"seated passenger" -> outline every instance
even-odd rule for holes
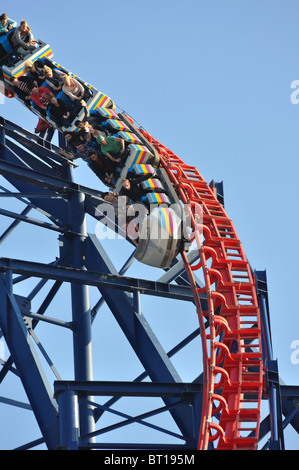
[[[28,24],[25,20],[22,20],[19,27],[15,31],[13,35],[12,40],[13,46],[17,53],[19,53],[22,57],[26,56],[30,52],[36,49],[37,44],[33,42],[34,40],[31,30]]]
[[[99,143],[97,140],[101,135],[106,138],[107,136],[108,138],[108,132],[107,128],[100,125],[101,124],[96,124],[92,125],[88,124],[90,125],[90,129],[89,131],[93,139],[99,144]]]
[[[17,22],[13,21],[15,20],[10,19],[6,13],[2,13],[0,17],[0,36],[2,36],[8,33],[9,31],[17,26]]]
[[[117,205],[118,201],[118,197],[117,193],[116,193],[109,191],[110,192],[104,193],[102,194],[102,198],[107,202],[115,203],[115,207]]]
[[[63,74],[60,72],[56,70],[53,71],[50,67],[44,65],[45,79],[47,83],[53,90],[54,91],[58,91],[62,89],[62,78]]]
[[[90,143],[91,143],[91,136],[90,132],[91,126],[87,121],[83,122],[77,120],[76,122],[75,120],[75,125],[79,128],[78,135],[82,136],[84,140]]]
[[[31,98],[32,100],[39,108],[43,110],[47,110],[50,102],[53,97],[54,99],[54,96],[48,88],[44,87],[36,87],[36,86],[32,89]]]
[[[104,137],[100,135],[95,139],[101,146],[101,150],[102,154],[106,156],[113,162],[119,162],[126,157],[125,148],[125,142],[122,138],[113,136]]]
[[[76,151],[74,155],[74,159],[80,158],[87,162],[90,162],[90,154],[93,153],[98,154],[95,149],[94,150],[89,141],[81,142],[78,141],[76,144]]]
[[[102,194],[102,198],[107,202],[113,206],[118,223],[116,224],[124,230],[123,236],[127,236],[131,238],[134,243],[137,244],[139,236],[139,225],[136,220],[136,212],[133,204],[131,204],[126,196],[119,196],[115,193],[110,191],[110,192]],[[144,205],[143,213],[140,213],[140,206],[137,211],[141,217],[145,218],[148,213],[148,211]],[[124,198],[124,200],[120,202],[120,198]]]
[[[102,194],[102,199],[103,197],[104,201],[111,203],[115,209],[116,211],[119,207],[119,197],[118,193],[112,192],[114,191],[110,191]],[[126,196],[122,196],[123,198],[123,207],[127,209],[131,206],[131,204]]]
[[[119,201],[117,193],[111,192],[112,191],[102,194],[102,198],[103,198],[105,202],[107,202],[112,205],[113,208],[115,212],[115,214],[118,220],[118,225],[124,229],[125,230],[127,222],[126,217],[127,201],[127,197],[123,202],[123,204],[119,204]]]
[[[96,115],[94,111],[87,117],[87,121],[92,125],[94,129],[102,130],[103,131],[107,134],[108,131],[109,133],[108,128],[107,119],[102,118],[97,112]]]
[[[99,178],[102,182],[103,184],[108,185],[107,180],[109,176],[109,168],[107,164],[104,159],[101,159],[99,155],[93,150],[89,152],[89,161],[87,162],[89,167]]]
[[[37,86],[41,86],[45,79],[45,77],[44,64],[38,60],[33,63],[29,60],[28,59],[25,63],[24,68],[24,74],[28,76],[34,80]]]
[[[31,98],[32,89],[36,86],[35,85],[31,78],[26,76],[20,76],[19,78],[13,77],[10,80],[14,88],[14,91],[21,99],[29,101]]]
[[[123,182],[121,192],[120,190],[120,195],[124,195],[128,197],[130,200],[134,202],[141,201],[143,197],[144,196],[150,191],[142,188],[141,183],[146,180],[155,176],[155,170],[152,174],[148,174],[140,176],[133,177],[133,176],[129,179],[125,179]]]
[[[105,184],[109,185],[108,179],[112,179],[114,173],[116,169],[115,164],[110,160],[103,155],[101,155],[99,151],[95,148],[94,148],[90,142],[86,141],[87,142],[76,142],[76,151],[71,158],[75,159],[80,158],[87,162],[90,167],[93,167],[92,163],[96,162],[103,168],[105,168]]]
[[[75,113],[73,113],[69,106],[60,99],[58,99],[54,96],[54,97],[50,98],[49,106],[48,109],[52,116],[53,115],[58,125],[62,126],[60,125],[66,124],[67,121],[71,122],[70,121],[75,118]]]
[[[107,131],[108,130],[104,128],[99,124],[91,124],[88,118],[87,120],[83,122],[79,121],[80,120],[75,121],[75,125],[79,128],[81,132],[85,134],[86,138],[87,138],[91,141],[92,139],[95,143],[98,136],[101,135],[99,131],[102,131],[106,136]]]
[[[76,147],[79,143],[84,143],[84,139],[83,136],[77,133],[73,132],[65,132],[63,134],[67,142],[67,144],[66,149],[60,149],[59,152],[64,156],[70,159],[73,159],[77,150]]]
[[[64,135],[66,139],[68,142],[68,146],[73,148],[73,151],[76,151],[76,145],[79,143],[86,143],[86,140],[84,134],[79,132],[65,132]]]
[[[85,93],[85,90],[82,84],[78,81],[69,75],[64,74],[62,78],[63,84],[62,91],[71,99],[74,104],[75,109],[78,110],[82,107],[82,101],[89,97],[89,93]]]

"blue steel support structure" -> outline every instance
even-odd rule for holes
[[[1,277],[18,274],[25,279],[37,277],[41,279],[36,291],[49,279],[55,280],[55,284],[37,314],[26,310],[26,317],[32,318],[33,329],[41,320],[71,329],[73,336],[74,368],[75,381],[89,384],[92,380],[92,348],[91,325],[92,320],[88,289],[90,285],[98,286],[102,299],[107,303],[145,369],[145,373],[139,378],[148,377],[160,384],[160,395],[166,403],[162,411],[169,410],[182,434],[175,435],[184,442],[187,448],[195,448],[200,420],[200,391],[190,399],[178,400],[163,392],[165,386],[175,385],[182,382],[173,365],[142,315],[140,301],[140,289],[145,294],[194,301],[184,274],[177,272],[178,282],[177,288],[165,282],[158,283],[129,278],[120,277],[95,237],[86,233],[86,212],[94,213],[94,206],[99,204],[99,192],[90,188],[79,186],[73,181],[72,168],[60,155],[57,148],[49,143],[46,148],[40,145],[38,138],[9,122],[2,120],[1,130],[2,134],[0,161],[0,173],[18,190],[13,196],[29,202],[27,209],[20,214],[2,209],[2,215],[49,230],[60,233],[60,258],[48,265],[1,258]],[[89,448],[93,444],[94,425],[100,416],[92,402],[92,398],[86,394],[78,400],[74,393],[67,393],[56,403],[49,392],[52,401],[62,407],[62,414],[55,408],[56,439],[54,444],[47,439],[44,431],[45,425],[39,425],[48,448],[85,446]],[[72,308],[72,321],[68,323],[44,316],[46,309],[62,282],[69,282],[71,286]],[[36,387],[36,380],[29,378],[27,368],[20,362],[18,367],[29,384],[28,396],[36,417],[39,410],[45,412],[45,398]],[[1,329],[12,355],[6,363],[7,372],[13,363],[17,364],[23,353],[18,346],[21,342],[13,340],[14,348],[10,346],[12,339],[6,336],[5,324],[2,319],[8,315],[1,309]],[[37,209],[47,215],[49,223],[29,217],[29,209]],[[27,336],[23,313],[18,315],[23,327],[23,334]],[[15,221],[7,233],[13,231],[16,225]],[[127,292],[133,290],[133,301]],[[79,434],[85,436],[83,445],[79,435]],[[188,341],[199,335],[198,330]],[[39,406],[32,406],[35,399]],[[46,380],[41,379],[41,384],[46,384]],[[29,299],[22,299],[24,304]]]
[[[261,316],[263,337],[264,363],[266,371],[267,383],[266,385],[267,397],[269,401],[269,414],[261,423],[260,433],[261,439],[270,432],[270,436],[263,448],[271,450],[285,450],[286,447],[284,435],[284,429],[289,424],[299,433],[298,393],[299,387],[291,387],[284,385],[279,376],[278,360],[274,358],[271,333],[270,310],[266,271],[256,271],[256,283]]]
[[[5,273],[1,275],[0,284],[1,313],[0,322],[1,329],[18,372],[29,400],[46,443],[49,449],[56,449],[59,442],[58,425],[58,413],[57,406],[53,401],[51,392],[46,378],[43,373],[39,360],[35,353],[20,311],[12,292],[12,272],[8,269]]]
[[[15,189],[14,193],[1,186],[0,198],[13,197],[27,204],[22,213],[0,208],[0,216],[13,219],[12,223],[0,236],[0,244],[6,240],[21,222],[59,234],[59,257],[49,264],[1,257],[0,262],[0,328],[10,353],[0,372],[0,384],[16,368],[43,438],[22,446],[27,449],[44,441],[48,449],[89,449],[94,448],[133,449],[196,449],[201,417],[201,402],[202,398],[201,373],[200,369],[191,384],[183,382],[172,361],[173,356],[200,336],[199,327],[166,353],[142,312],[141,295],[175,299],[190,303],[194,301],[187,276],[181,261],[175,260],[171,268],[163,273],[157,282],[124,276],[133,260],[132,255],[119,273],[97,238],[86,231],[86,217],[94,215],[101,196],[99,191],[75,183],[73,172],[74,164],[61,157],[58,147],[50,143],[43,147],[37,137],[10,122],[0,119],[0,173]],[[283,428],[290,423],[299,433],[299,420],[297,414],[298,388],[283,386],[279,381],[277,363],[273,358],[271,342],[269,307],[265,275],[259,272],[256,277],[263,322],[265,365],[268,371],[267,397],[271,411],[261,424],[261,439],[271,432],[268,447],[274,449],[284,449]],[[94,318],[105,302],[144,369],[144,373],[126,382],[100,382],[93,379],[92,335]],[[65,380],[61,378],[49,358],[45,355],[57,378],[50,384],[34,346],[35,330],[40,323],[51,324],[71,332],[73,343],[73,369]],[[132,423],[137,423],[175,439],[176,444],[98,442],[97,438]],[[160,397],[164,405],[134,416],[114,408],[121,397]],[[68,322],[45,314],[63,283],[71,285],[71,317]],[[178,430],[170,430],[153,423],[147,419],[168,411]],[[27,279],[37,279],[38,283],[28,296],[19,296],[14,293],[15,285]],[[31,302],[49,280],[55,282],[36,312],[32,311]],[[120,418],[115,424],[98,427],[105,412],[116,415]],[[96,288],[100,297],[92,309],[88,292],[90,287]],[[36,209],[46,215],[47,221],[31,217],[30,212]],[[109,397],[105,403],[98,403],[98,397]],[[206,299],[203,294],[201,300],[204,311]],[[223,187],[218,192],[223,200]],[[190,253],[190,258],[196,258],[198,254]],[[59,137],[59,146],[64,144]]]
[[[268,382],[267,386],[269,398],[270,414],[270,421],[271,437],[268,444],[269,450],[285,450],[282,423],[282,413],[281,398],[277,360],[274,359],[271,337],[270,322],[268,303],[268,297],[267,288],[266,273],[257,272],[257,281],[259,284],[259,294],[258,298],[261,315],[261,318],[263,326],[264,362],[267,372],[267,378]]]
[[[93,378],[92,365],[92,357],[91,318],[88,286],[83,284],[72,284],[71,288],[72,296],[72,302],[73,322],[76,326],[73,336],[74,340],[74,358],[75,380],[82,381],[91,381]],[[70,198],[69,225],[74,235],[67,236],[70,246],[71,262],[72,268],[83,270],[85,269],[84,260],[84,245],[86,234],[85,195],[81,192],[76,192]],[[94,421],[93,412],[91,406],[85,400],[80,402],[80,411],[79,415],[81,432],[85,434],[92,432],[94,429]]]

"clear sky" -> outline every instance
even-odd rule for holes
[[[206,180],[224,181],[225,209],[233,221],[252,267],[258,270],[267,270],[274,354],[278,358],[280,376],[286,384],[299,385],[299,364],[291,360],[292,344],[299,343],[299,313],[296,305],[299,258],[298,249],[298,196],[299,106],[296,102],[296,82],[299,78],[298,59],[298,2],[294,0],[196,0],[107,1],[96,0],[68,3],[54,0],[41,12],[36,3],[25,3],[17,0],[1,6],[10,17],[18,21],[23,18],[27,20],[35,36],[50,44],[54,53],[54,60],[110,96],[120,108],[129,113],[150,133],[191,165],[195,165]],[[22,233],[24,244],[16,244],[13,238],[0,247],[1,256],[48,260],[44,247],[38,245],[40,231],[24,228]],[[0,109],[2,116],[32,131],[38,120],[14,100],[5,100]],[[100,330],[103,378],[109,377],[113,367],[121,369],[118,353]],[[172,334],[164,338],[166,350],[176,343],[178,330],[167,310],[153,320],[159,332],[161,320]],[[21,443],[12,420],[10,433],[0,429],[0,448]],[[99,183],[83,164],[75,172],[77,181],[96,188]],[[119,246],[113,245],[112,256],[117,266],[121,268],[123,243],[119,241]],[[38,438],[39,431],[28,429],[28,440]],[[291,448],[299,449],[298,436],[291,436]],[[0,232],[9,224],[3,217],[0,221]],[[189,373],[183,367],[183,380],[190,380]],[[114,366],[105,367],[104,354]]]

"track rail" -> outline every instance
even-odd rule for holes
[[[162,165],[176,188],[183,203],[188,207],[194,237],[199,253],[199,262],[191,267],[184,251],[182,257],[191,283],[201,331],[203,358],[204,392],[201,425],[198,446],[198,450],[207,450],[211,441],[221,450],[257,450],[260,421],[260,411],[264,382],[264,376],[260,316],[254,279],[240,241],[233,225],[211,187],[205,181],[195,167],[187,165],[176,155],[142,129],[143,134],[159,153]],[[205,287],[201,289],[197,288],[193,273],[198,270],[202,271]],[[199,296],[201,292],[206,292],[208,309],[203,312]],[[202,211],[202,224],[196,218],[196,209]],[[208,318],[209,332],[207,335],[204,324]]]

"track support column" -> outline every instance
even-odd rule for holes
[[[264,358],[264,362],[266,370],[267,386],[267,391],[269,400],[270,412],[270,425],[271,437],[267,445],[270,450],[285,450],[283,427],[283,418],[279,377],[277,360],[274,359],[272,346],[270,322],[268,294],[266,271],[256,271],[257,285],[258,299],[261,315],[261,321],[263,336]]]
[[[78,403],[78,398],[76,394],[72,391],[65,391],[59,395],[58,399],[59,407],[60,435],[60,449],[74,450],[78,450],[79,426]]]
[[[90,307],[89,292],[88,285],[76,284],[72,283],[71,288],[73,322],[75,326],[73,336],[74,360],[74,366],[75,380],[80,381],[93,381],[92,352],[91,317]],[[84,250],[83,250],[86,233],[85,196],[83,193],[75,193],[70,200],[70,224],[73,234],[69,241],[73,268],[81,269],[85,269],[84,256]],[[85,400],[80,400],[79,407],[80,433],[85,435],[94,431],[94,421],[93,408],[88,402],[88,396]]]

